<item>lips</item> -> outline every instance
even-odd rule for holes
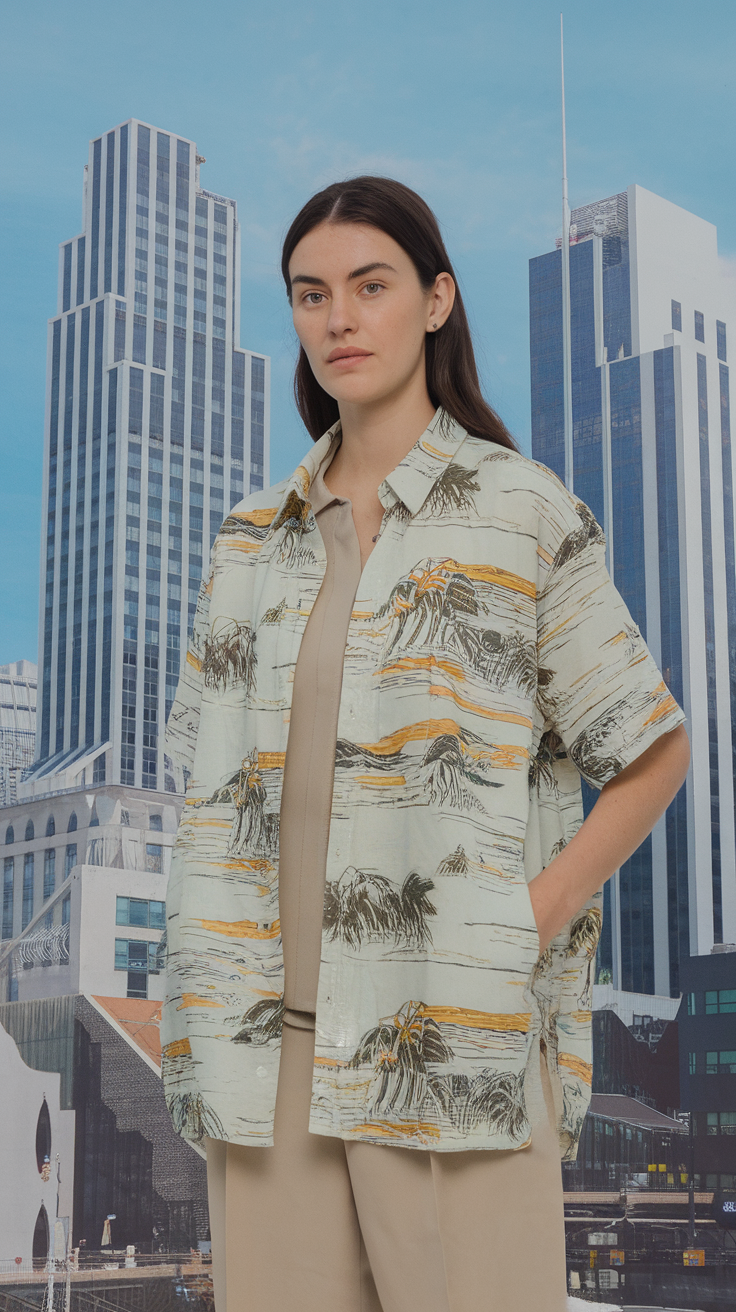
[[[344,351],[337,353],[333,353],[328,359],[328,363],[338,363],[341,361],[348,361],[366,358],[372,353],[365,351],[356,350],[352,351]]]

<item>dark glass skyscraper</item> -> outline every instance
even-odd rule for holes
[[[530,323],[533,457],[548,465],[591,509],[606,532],[608,568],[675,696],[687,713],[693,758],[687,780],[651,835],[606,885],[604,930],[597,960],[617,988],[640,993],[679,994],[679,961],[690,954],[708,953],[713,942],[736,941],[736,840],[734,818],[734,769],[736,765],[736,597],[728,355],[728,289],[719,269],[715,227],[636,185],[626,191],[572,212],[570,239],[570,358],[572,381],[572,460],[566,459],[563,363],[562,257],[560,247],[530,261]],[[583,784],[586,814],[598,795]]]
[[[50,321],[40,630],[37,762],[28,783],[35,792],[103,781],[159,791],[180,791],[181,784],[163,753],[163,732],[211,543],[226,513],[243,495],[268,483],[269,359],[239,348],[239,228],[235,201],[201,188],[196,143],[132,119],[91,142],[85,189],[83,232],[60,247],[58,314]]]

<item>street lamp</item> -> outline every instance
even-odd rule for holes
[[[694,1174],[694,1111],[678,1111],[677,1118],[682,1124],[687,1124],[688,1128],[689,1152],[688,1186],[688,1246],[693,1248],[695,1240],[695,1197]]]

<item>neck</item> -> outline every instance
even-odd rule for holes
[[[426,391],[426,385],[422,379],[422,388],[403,392],[400,397],[384,398],[370,405],[353,405],[340,403],[341,444],[329,467],[325,480],[331,491],[339,495],[349,486],[361,485],[376,490],[383,480],[406,456],[433,418],[435,409]]]

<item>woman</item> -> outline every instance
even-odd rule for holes
[[[300,346],[296,403],[315,444],[290,479],[239,504],[221,526],[169,726],[169,745],[192,770],[168,891],[168,989],[162,1024],[166,1097],[178,1132],[206,1146],[217,1312],[270,1308],[277,1312],[479,1312],[561,1312],[567,1303],[561,1159],[574,1160],[591,1089],[591,973],[601,925],[602,883],[642,842],[683,783],[690,758],[684,719],[605,568],[603,534],[592,515],[547,468],[524,457],[480,393],[464,306],[434,216],[418,195],[390,179],[362,177],[328,187],[308,201],[285,237],[282,267]],[[602,792],[583,824],[580,775]]]

